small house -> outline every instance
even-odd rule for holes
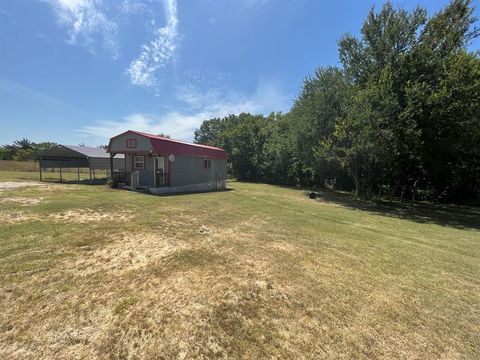
[[[112,165],[117,155],[123,156],[125,170],[121,172],[112,172],[119,180],[132,188],[139,188],[155,194],[220,190],[226,188],[227,172],[227,163],[228,153],[223,149],[205,145],[191,143],[136,131],[129,130],[111,138],[107,150],[110,154]]]

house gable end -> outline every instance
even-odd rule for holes
[[[133,132],[128,131],[110,139],[108,147],[108,151],[111,153],[124,152],[152,152],[153,148],[152,145],[151,140],[144,136]]]

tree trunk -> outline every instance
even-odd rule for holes
[[[355,161],[352,167],[351,171],[354,182],[355,190],[354,195],[355,197],[359,197],[360,191],[360,182],[358,176],[358,163]]]
[[[412,192],[412,204],[415,200],[415,198],[416,190],[419,179],[418,179],[414,182]]]
[[[381,200],[383,185],[383,179],[379,187],[378,196],[377,194],[379,200],[380,198]]]

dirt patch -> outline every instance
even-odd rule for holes
[[[0,201],[2,203],[7,203],[9,202],[18,203],[22,205],[28,206],[29,205],[36,205],[44,201],[44,198],[40,197],[34,198],[36,197],[30,197],[32,198],[26,197],[4,197],[6,198],[1,198]]]
[[[0,182],[0,191],[14,189],[22,187],[39,186],[45,186],[45,184],[38,182],[30,182],[27,181],[23,182]]]
[[[129,220],[133,218],[133,214],[126,212],[103,213],[89,209],[76,209],[42,216],[21,211],[11,212],[0,212],[0,223],[7,224],[13,224],[28,221],[52,221],[60,223],[68,223],[83,224],[99,222],[105,222],[116,221],[116,222]],[[38,203],[34,199],[24,198],[10,198],[21,203],[24,199],[25,201],[24,205],[30,205]]]
[[[82,189],[81,188],[81,186],[68,184],[52,183],[48,183],[50,184],[46,184],[40,188],[42,192],[56,192],[60,190],[64,191],[67,190],[69,191]]]
[[[26,187],[36,187],[40,190],[44,192],[49,192],[61,190],[77,190],[80,188],[77,186],[64,184],[50,183],[34,182],[30,181],[10,182],[0,182],[0,192],[5,191],[18,189]]]
[[[133,216],[133,214],[126,212],[104,212],[95,211],[91,209],[76,209],[74,210],[70,210],[63,212],[50,214],[49,217],[51,219],[58,222],[71,222],[83,224],[92,222],[115,221],[119,221],[130,220]]]
[[[76,275],[86,275],[100,271],[107,271],[119,273],[140,268],[169,255],[184,248],[179,242],[175,242],[167,238],[160,234],[150,233],[139,233],[137,234],[126,234],[119,240],[111,243],[99,249],[93,249],[89,247],[83,247],[79,249],[82,253],[73,263],[70,259],[64,263],[64,269],[70,271],[74,271]]]
[[[20,212],[0,212],[0,224],[15,224],[21,222],[37,220],[41,219],[40,218],[39,216],[35,214],[31,214],[19,211]]]

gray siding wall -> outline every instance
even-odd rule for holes
[[[178,186],[203,183],[208,181],[225,180],[227,177],[227,164],[226,160],[218,159],[211,159],[211,169],[204,169],[204,159],[200,157],[194,157],[176,156],[174,162],[170,162],[170,174],[171,186]]]
[[[149,185],[154,186],[154,158],[149,156],[148,154],[140,154],[145,156],[145,170],[132,170],[135,171],[139,171],[140,185]],[[127,167],[126,171],[131,173],[132,169],[132,162],[133,154],[126,154],[127,163],[126,166]]]
[[[125,171],[127,172],[131,172],[132,170],[132,158],[131,154],[127,153],[125,155],[126,162],[125,167],[126,167]]]
[[[143,185],[149,185],[153,186],[154,184],[154,159],[153,157],[145,156],[145,170],[139,170],[140,174],[140,184]]]
[[[131,152],[140,151],[152,151],[152,148],[150,139],[144,137],[136,134],[129,133],[120,136],[114,139],[110,143],[110,152],[118,152],[133,151]],[[135,148],[127,148],[127,139],[136,139],[137,147]]]

